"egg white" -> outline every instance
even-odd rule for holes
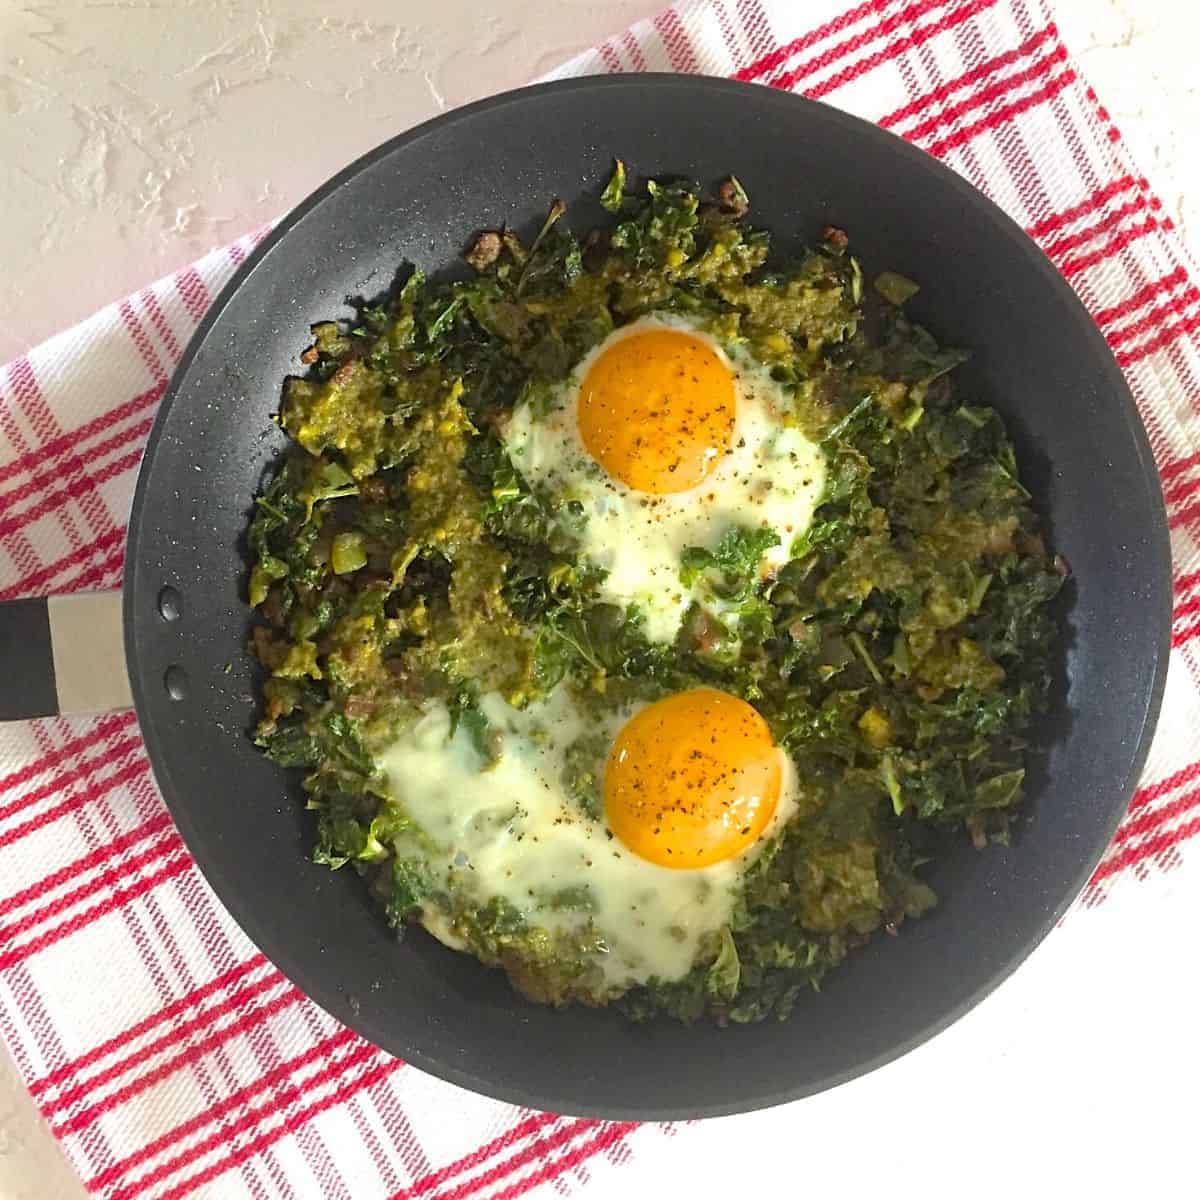
[[[679,575],[681,553],[690,545],[712,550],[732,526],[771,527],[781,542],[765,554],[761,564],[766,572],[786,563],[793,539],[808,527],[825,485],[825,463],[822,451],[799,430],[783,423],[791,402],[765,366],[741,354],[734,358],[694,322],[674,314],[655,314],[620,328],[590,352],[558,390],[549,411],[535,413],[532,404],[518,405],[503,435],[513,465],[533,488],[557,498],[580,501],[586,513],[581,548],[585,558],[608,573],[600,588],[605,598],[622,606],[636,605],[644,619],[644,631],[652,641],[672,641],[697,590],[683,588]],[[619,339],[661,328],[683,330],[710,345],[733,375],[736,389],[736,415],[731,447],[700,486],[680,493],[655,495],[637,492],[607,473],[584,447],[577,420],[578,389],[593,361]]]
[[[449,709],[439,700],[426,703],[421,718],[383,753],[379,762],[389,791],[421,833],[402,835],[396,849],[403,854],[420,853],[439,885],[482,906],[494,897],[507,901],[533,925],[553,934],[578,932],[590,923],[606,948],[594,958],[611,995],[654,978],[667,982],[686,975],[714,934],[729,922],[740,877],[790,819],[797,807],[797,777],[789,756],[780,749],[784,781],[776,811],[759,841],[735,859],[700,869],[678,870],[652,864],[627,849],[600,819],[589,816],[563,785],[564,752],[583,733],[597,731],[597,718],[582,711],[566,686],[518,711],[492,692],[480,704],[501,745],[497,760],[488,765],[463,727],[453,730]],[[593,901],[589,913],[555,905],[554,896],[583,885]],[[455,948],[462,948],[436,910],[430,908],[422,917],[427,929]],[[632,707],[602,722],[610,740],[636,708]]]

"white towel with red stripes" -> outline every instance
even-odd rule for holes
[[[182,1197],[509,1200],[519,1196],[839,1196],[1194,1195],[1194,1082],[1200,1070],[1195,914],[1200,912],[1200,301],[1194,268],[1152,188],[1132,163],[1109,116],[1079,73],[1040,0],[742,0],[682,3],[571,62],[555,74],[666,69],[719,74],[808,94],[876,121],[939,157],[992,197],[1029,231],[1084,299],[1124,367],[1152,442],[1169,506],[1176,590],[1172,656],[1161,725],[1131,809],[1092,881],[1064,921],[1014,977],[952,1029],[893,1065],[828,1094],[769,1112],[683,1126],[635,1125],[556,1118],[474,1097],[390,1058],[349,1032],[307,1000],[255,951],[200,878],[156,793],[133,715],[0,726],[0,1032],[46,1119],[92,1194],[118,1200],[177,1200]],[[0,598],[118,586],[124,530],[139,454],[169,373],[207,304],[253,244],[249,237],[105,310],[0,371]]]

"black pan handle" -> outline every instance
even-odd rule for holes
[[[44,716],[94,714],[133,706],[124,653],[121,592],[112,591],[0,602],[0,721],[22,720]]]

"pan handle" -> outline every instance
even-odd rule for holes
[[[124,653],[121,592],[112,591],[0,602],[0,721],[21,720],[37,717],[99,713],[133,706]]]

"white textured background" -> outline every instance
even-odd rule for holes
[[[523,82],[661,6],[658,0],[494,0],[480,16],[471,0],[362,0],[348,7],[321,0],[54,0],[38,4],[0,1],[0,363],[112,300],[282,213],[359,153],[438,111]],[[1054,0],[1063,34],[1186,238],[1200,228],[1200,155],[1194,150],[1200,107],[1195,61],[1200,9],[1190,0]],[[76,1200],[84,1194],[0,1051],[0,1200]]]
[[[526,82],[610,34],[662,7],[663,0],[497,0],[489,5],[467,0],[365,0],[344,6],[313,0],[80,0],[24,5],[0,0],[0,268],[5,286],[0,311],[0,363],[103,305],[286,211],[340,167],[394,134],[449,107]]]

